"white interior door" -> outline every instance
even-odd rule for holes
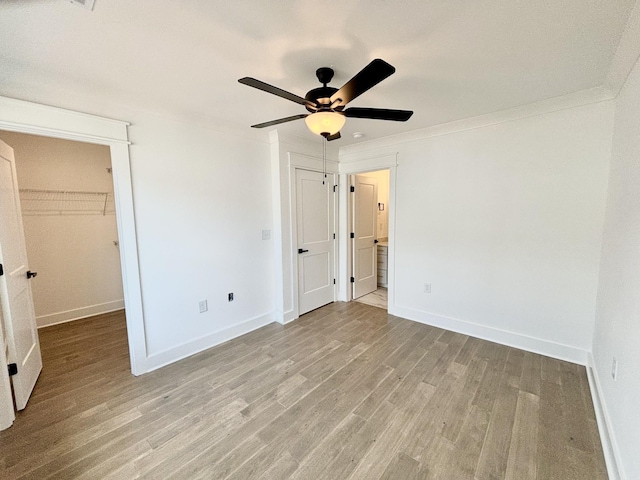
[[[335,229],[334,216],[334,175],[329,174],[323,185],[323,173],[296,169],[296,210],[298,274],[298,314],[301,315],[314,309],[334,301],[334,249],[335,241],[334,237]]]
[[[4,322],[2,314],[2,310],[0,307],[0,368],[0,395],[0,430],[4,430],[12,425],[15,418],[14,406],[11,391],[10,378],[9,380],[8,369],[3,366],[8,364],[6,360],[8,352],[8,346],[6,340],[6,332],[4,326]]]
[[[378,186],[376,178],[359,174],[354,176],[352,199],[353,247],[352,255],[353,263],[353,299],[357,298],[377,290],[377,254],[376,250],[377,236],[377,218]]]
[[[19,201],[19,196],[13,150],[0,140],[0,262],[3,267],[3,273],[0,277],[0,299],[3,323],[3,337],[5,337],[7,362],[17,364],[17,373],[11,377],[15,399],[15,403],[18,410],[24,409],[42,368],[42,363],[31,289],[27,273],[28,267],[24,234]]]

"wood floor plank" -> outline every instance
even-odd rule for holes
[[[452,363],[451,367],[439,381],[429,398],[422,406],[420,412],[409,425],[405,435],[405,439],[400,448],[405,453],[429,467],[433,458],[433,454],[440,455],[441,452],[432,446],[440,442],[440,438],[447,440],[440,436],[443,425],[442,416],[451,402],[458,396],[464,385],[460,380],[466,370],[461,370],[453,365],[461,365]]]
[[[287,325],[272,324],[140,377],[131,376],[124,313],[118,312],[39,330],[44,367],[27,408],[18,414],[14,426],[0,433],[0,479],[93,478],[126,480],[135,478],[216,479],[324,479],[379,480],[436,479],[477,480],[535,478],[539,480],[607,479],[585,368],[396,317],[379,308],[353,302],[331,304],[316,310]]]
[[[489,413],[476,406],[471,406],[470,410],[466,418],[454,447],[450,454],[449,458],[446,462],[446,475],[457,480],[474,480],[475,474],[489,422]]]
[[[297,471],[291,476],[291,480],[305,480],[317,477],[328,468],[329,464],[340,454],[346,444],[351,443],[353,436],[366,424],[365,420],[356,415],[350,414],[336,429],[324,438],[318,446],[305,460]]]
[[[552,480],[558,478],[564,478],[568,479],[572,477],[571,469],[565,459],[567,455],[564,425],[565,421],[564,412],[565,408],[561,385],[552,381],[541,381],[541,392],[539,406],[538,424],[537,465],[537,480]]]
[[[560,367],[561,375],[561,379],[563,387],[562,391],[565,398],[564,402],[565,406],[565,415],[567,419],[565,423],[566,433],[572,447],[588,453],[595,453],[594,439],[591,436],[591,430],[589,424],[589,417],[587,413],[587,407],[580,382],[579,377],[584,371],[584,367],[580,367],[576,365],[563,362]]]
[[[536,480],[536,474],[538,422],[539,397],[531,393],[524,391],[520,391],[518,398],[510,448],[507,464],[506,473],[506,478],[515,478],[525,480]]]
[[[472,403],[477,406],[487,411],[491,411],[498,394],[503,372],[505,367],[508,355],[508,349],[498,345],[487,342],[482,344],[478,351],[484,353],[478,356],[487,359],[488,363],[487,367],[484,372],[479,386],[477,390]]]
[[[376,440],[375,444],[366,454],[356,468],[349,479],[354,480],[377,479],[384,475],[388,464],[392,462],[402,443],[410,433],[413,422],[435,391],[434,386],[421,382],[411,393],[408,399],[398,413],[395,421],[390,424],[382,436]]]
[[[497,389],[497,395],[492,409],[489,423],[476,472],[476,477],[489,480],[505,479],[505,475],[512,434],[519,391],[508,383],[508,379],[505,377]]]
[[[380,407],[372,418],[368,420],[365,424],[354,436],[353,441],[349,442],[328,466],[317,478],[317,480],[333,480],[337,478],[341,478],[345,479],[349,478],[368,451],[373,447],[377,440],[394,421],[399,412],[392,404],[385,402]]]
[[[519,384],[520,390],[531,393],[538,396],[540,395],[540,384],[542,377],[541,371],[542,367],[541,356],[529,352],[525,352],[524,357],[522,372]]]
[[[418,461],[400,452],[389,465],[380,478],[380,480],[393,480],[397,479],[410,480],[420,480],[425,478],[426,471]]]
[[[480,384],[480,380],[487,366],[487,360],[476,357],[470,361],[464,375],[464,384],[459,394],[448,404],[441,417],[442,425],[440,433],[443,437],[453,442],[456,442],[464,424],[471,412],[471,403]]]

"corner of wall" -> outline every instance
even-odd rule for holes
[[[609,71],[605,80],[604,86],[614,97],[618,95],[637,62],[640,57],[640,2],[636,2],[627,22],[625,29],[617,45]]]

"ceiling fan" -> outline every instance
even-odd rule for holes
[[[394,73],[396,69],[384,60],[376,59],[371,62],[339,89],[327,86],[333,77],[334,73],[333,69],[326,67],[318,68],[315,75],[323,86],[310,90],[304,98],[251,77],[245,77],[237,80],[241,83],[286,99],[304,106],[309,113],[296,115],[254,125],[251,128],[264,128],[287,122],[304,118],[307,125],[313,133],[324,136],[328,140],[334,140],[340,138],[340,129],[345,125],[346,117],[398,121],[407,121],[412,115],[414,111],[373,108],[363,108],[357,107],[345,108],[348,103]]]

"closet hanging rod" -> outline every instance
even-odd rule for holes
[[[113,193],[109,192],[83,191],[59,190],[33,189],[19,189],[22,208],[22,213],[26,215],[91,215],[99,214],[103,215],[115,213],[115,207]]]

